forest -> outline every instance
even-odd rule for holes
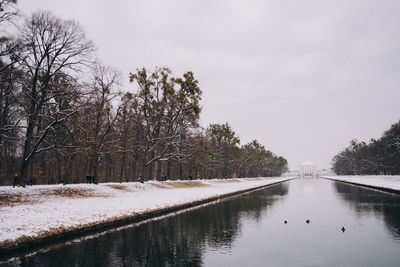
[[[167,67],[157,67],[152,70],[132,67],[137,70],[128,75],[133,89],[127,90],[122,84],[123,75],[115,68],[106,65],[97,57],[95,44],[87,38],[85,31],[78,22],[59,18],[50,12],[42,10],[25,17],[18,13],[16,0],[0,0],[0,185],[11,184],[13,175],[17,172],[21,184],[30,183],[41,184],[86,182],[86,176],[92,176],[95,182],[106,182],[145,181],[151,179],[204,179],[230,177],[278,176],[287,170],[287,160],[268,150],[256,140],[244,145],[228,123],[212,124],[205,128],[199,125],[202,91],[194,73],[190,71],[177,76]]]
[[[355,139],[351,141],[349,146],[335,156],[332,161],[332,168],[335,173],[339,175],[400,175],[400,120],[398,122],[394,124],[377,140],[371,139],[369,143],[359,141]]]

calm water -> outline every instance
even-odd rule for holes
[[[0,266],[189,266],[375,266],[400,266],[400,196],[380,192],[321,179],[309,180],[297,179],[261,190],[219,202],[172,216],[116,231],[112,231],[90,239],[68,243],[10,260]],[[307,218],[311,220],[310,224],[306,223]],[[346,232],[340,231],[343,225]]]

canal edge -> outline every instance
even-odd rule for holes
[[[281,183],[289,181],[297,177],[293,177],[285,180],[255,187],[215,196],[195,201],[158,209],[147,212],[126,217],[110,221],[102,222],[87,226],[70,230],[64,231],[60,233],[26,241],[10,245],[11,246],[4,246],[0,247],[0,261],[22,253],[68,241],[78,238],[124,226],[135,223],[137,223],[167,215],[172,213],[199,206],[219,200],[247,193]]]
[[[370,189],[372,189],[386,193],[397,194],[395,195],[400,195],[400,190],[398,190],[390,188],[381,187],[377,186],[369,185],[353,182],[341,180],[339,180],[332,178],[321,176],[321,178],[334,181],[352,185],[357,186],[364,187]]]

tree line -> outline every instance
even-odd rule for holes
[[[369,143],[364,142],[360,142],[356,139],[351,141],[349,146],[339,153],[333,158],[332,166],[335,173],[339,175],[380,175],[384,174],[389,175],[400,175],[400,121],[391,126],[378,140],[371,139]]]
[[[48,11],[38,11],[21,19],[15,8],[16,1],[0,0],[0,25],[2,29],[0,41],[0,172],[1,184],[10,184],[12,175],[18,173],[22,184],[30,180],[37,184],[60,183],[76,183],[86,181],[86,176],[92,176],[95,182],[118,181],[142,181],[150,179],[184,179],[236,177],[277,176],[287,170],[287,160],[267,150],[255,140],[240,147],[240,140],[228,124],[212,124],[204,130],[199,125],[202,92],[192,71],[176,77],[168,68],[138,69],[129,75],[130,81],[134,86],[134,90],[123,90],[121,83],[121,74],[113,68],[105,65],[96,58],[95,45],[87,37],[83,28],[76,21],[60,19]]]

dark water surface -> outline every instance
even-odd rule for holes
[[[322,179],[304,180],[296,179],[247,194],[217,202],[213,204],[131,227],[125,228],[82,240],[68,243],[12,259],[0,266],[199,266],[372,266],[400,266],[400,195],[390,194]],[[307,219],[311,220],[310,224],[305,223]],[[340,231],[343,225],[346,232]]]

